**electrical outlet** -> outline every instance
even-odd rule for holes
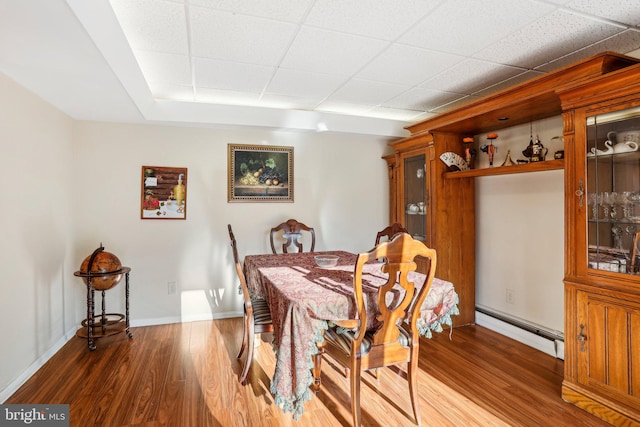
[[[175,281],[169,281],[168,284],[168,295],[177,295],[177,282]]]
[[[506,289],[506,302],[510,304],[515,304],[515,297],[514,290],[512,289]]]

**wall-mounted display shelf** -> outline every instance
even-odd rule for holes
[[[564,159],[559,160],[550,160],[523,164],[476,169],[461,171],[444,172],[444,177],[448,179],[463,178],[486,176],[500,175],[520,173],[536,172],[554,170],[564,169]]]

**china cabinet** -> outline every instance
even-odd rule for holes
[[[568,153],[565,174],[565,222],[567,253],[565,263],[565,375],[562,393],[564,399],[593,413],[614,425],[640,425],[640,238],[640,138],[640,64],[599,77],[583,84],[558,89],[563,108],[565,145],[574,147]]]
[[[615,425],[640,425],[640,80],[640,61],[626,56],[605,52],[407,127],[411,136],[389,143],[394,153],[384,157],[389,167],[391,221],[402,223],[438,252],[437,276],[453,282],[460,297],[460,317],[454,320],[456,326],[475,322],[475,204],[474,179],[481,176],[536,172],[564,168],[565,190],[565,329],[565,376],[562,388],[562,398]],[[535,121],[554,116],[562,116],[565,158],[520,165],[451,172],[439,158],[446,151],[463,155],[465,138]],[[424,215],[411,215],[417,210],[411,206],[423,200],[425,204]],[[418,172],[424,160],[424,172]]]
[[[618,54],[605,52],[451,110],[407,127],[410,133],[408,137],[389,143],[394,153],[384,157],[389,168],[390,188],[390,222],[400,222],[413,234],[422,237],[427,245],[437,250],[438,256],[437,277],[453,282],[460,297],[460,315],[453,320],[456,326],[475,323],[475,187],[474,178],[480,176],[544,171],[565,168],[565,160],[551,160],[519,165],[451,172],[439,158],[443,153],[452,152],[462,156],[464,152],[464,138],[507,128],[562,114],[562,107],[556,89],[581,83],[635,64],[638,60]],[[413,214],[410,208],[421,201],[422,196],[425,204],[423,215]],[[423,178],[417,177],[423,158],[424,162]]]

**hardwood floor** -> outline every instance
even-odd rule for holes
[[[329,358],[323,362],[322,390],[306,403],[303,417],[297,422],[274,405],[269,385],[274,366],[274,357],[271,345],[265,341],[258,347],[246,387],[237,382],[242,365],[235,359],[242,332],[241,318],[133,328],[134,339],[129,340],[122,334],[97,340],[97,350],[89,352],[85,340],[73,338],[11,397],[5,403],[53,404],[69,403],[71,426],[226,426],[350,426],[351,420],[348,379]],[[454,329],[451,341],[447,332],[421,342],[419,388],[422,426],[608,426],[603,421],[561,400],[562,361],[478,326],[469,326]],[[363,426],[413,426],[404,366],[383,369],[379,379],[367,374],[363,374],[362,401]]]

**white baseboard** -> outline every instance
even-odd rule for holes
[[[71,339],[74,338],[78,327],[74,327],[73,329],[67,332],[49,349],[39,357],[13,381],[4,389],[0,391],[0,402],[4,402],[10,397],[33,375],[58,351]],[[238,317],[242,317],[244,313],[240,312],[233,312],[221,313],[216,315],[210,314],[193,316],[189,316],[185,318],[179,317],[154,318],[144,319],[137,319],[130,322],[130,327],[153,326],[157,325],[209,320],[213,320]]]
[[[564,360],[564,342],[557,340],[551,340],[522,329],[480,312],[476,311],[476,324],[482,326],[520,342],[543,352],[557,358]]]

